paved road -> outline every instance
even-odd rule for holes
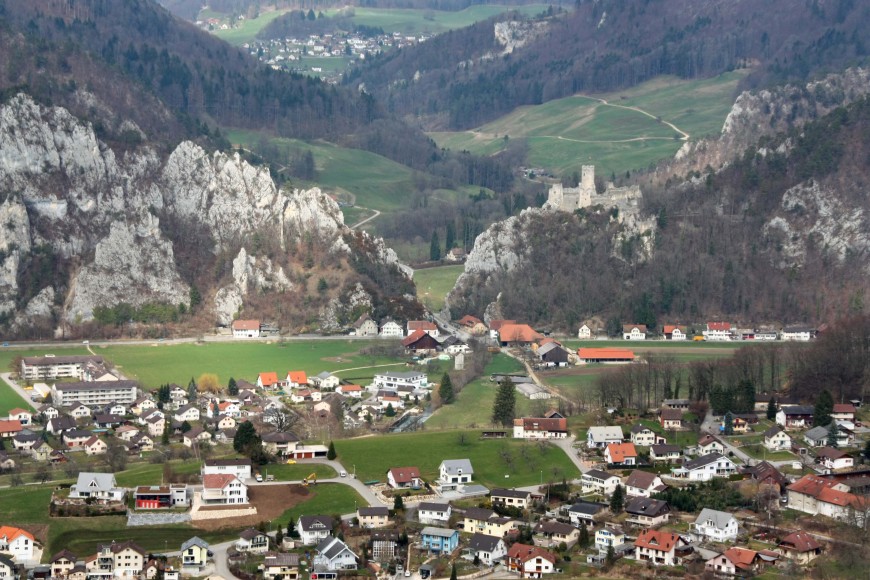
[[[550,442],[561,448],[571,461],[575,464],[582,474],[590,470],[590,468],[584,466],[574,447],[576,440],[576,436],[572,435],[566,439],[560,439],[550,440]]]

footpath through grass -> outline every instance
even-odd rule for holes
[[[556,446],[512,439],[481,439],[479,430],[437,432],[425,431],[335,441],[339,459],[346,467],[355,465],[358,479],[365,481],[385,481],[387,472],[391,467],[415,466],[420,469],[422,477],[428,481],[437,480],[439,464],[446,459],[470,459],[474,472],[474,481],[490,488],[504,486],[510,487],[535,485],[545,480],[579,477],[580,472],[560,448]]]

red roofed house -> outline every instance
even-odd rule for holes
[[[279,382],[278,377],[276,372],[262,372],[258,374],[257,385],[260,389],[261,388],[271,389],[279,387]]]
[[[506,324],[514,324],[517,322],[514,320],[492,320],[489,325],[490,335],[491,340],[498,340],[500,328]]]
[[[854,421],[856,409],[853,405],[848,403],[846,404],[835,404],[831,413],[831,418],[836,420],[847,421]],[[12,418],[12,413],[16,412],[14,409],[10,414],[10,418]]]
[[[516,345],[529,345],[543,338],[543,336],[526,324],[511,324],[503,324],[498,331],[499,342],[504,346],[509,344]]]
[[[32,424],[32,412],[28,410],[20,408],[15,408],[9,411],[8,420],[18,420],[22,426],[26,426]],[[854,407],[853,409],[853,415],[854,413]]]
[[[401,467],[390,469],[387,474],[388,484],[393,488],[416,488],[422,485],[419,469],[416,467]]]
[[[863,523],[864,519],[870,515],[870,504],[865,498],[849,493],[849,487],[835,480],[810,474],[804,476],[799,480],[787,487],[788,501],[788,507],[811,515],[822,515],[837,519]]]
[[[633,443],[611,443],[605,448],[604,457],[608,464],[616,464],[629,466],[637,464],[637,453]]]
[[[854,460],[852,456],[841,450],[830,447],[823,447],[816,452],[816,462],[821,464],[831,470],[847,469],[854,466]]]
[[[234,320],[232,324],[233,338],[258,338],[260,335],[260,320]]]
[[[507,556],[507,566],[509,571],[515,572],[519,573],[520,578],[542,578],[544,574],[553,573],[555,570],[556,556],[548,551],[539,547],[518,543],[514,543],[508,551]]]
[[[686,544],[684,540],[677,534],[658,530],[645,530],[639,534],[635,542],[635,559],[639,561],[646,561],[650,562],[654,565],[663,565],[670,566],[677,565],[676,548]]]
[[[702,332],[702,333],[706,341],[730,341],[732,337],[731,330],[731,324],[727,322],[707,322],[707,329]]]
[[[16,419],[17,420],[0,420],[0,438],[9,438],[13,437],[17,434],[22,431],[23,427],[20,421]]]
[[[514,438],[535,439],[554,439],[567,438],[568,434],[567,419],[563,418],[519,418],[514,420]]]
[[[4,525],[0,527],[0,552],[8,554],[19,563],[23,563],[32,560],[34,556],[35,538],[31,533],[19,528]]]
[[[775,550],[787,558],[793,560],[797,563],[803,565],[807,564],[820,555],[822,550],[821,546],[815,538],[803,531],[798,531],[784,537]]]
[[[623,336],[624,340],[645,340],[648,330],[646,324],[627,324],[623,326]]]
[[[440,344],[436,338],[422,329],[418,329],[402,340],[402,344],[407,351],[416,352],[432,352],[436,351]]]
[[[671,325],[664,325],[663,329],[663,333],[666,340],[682,341],[687,339],[687,327],[683,326]]]
[[[410,337],[416,330],[421,330],[433,337],[439,337],[439,329],[435,323],[428,321],[407,321],[407,332]]]
[[[633,362],[635,357],[634,353],[630,350],[617,348],[593,348],[589,347],[585,348],[578,348],[578,356],[580,363],[588,364],[591,363],[622,363]]]
[[[201,494],[202,504],[207,505],[248,504],[247,490],[247,486],[233,474],[207,474],[202,476],[203,484],[203,490]]]
[[[362,397],[362,393],[363,389],[360,385],[350,384],[346,384],[344,385],[340,385],[336,388],[336,392],[348,397],[351,397],[359,399]]]
[[[738,547],[731,547],[723,553],[707,561],[705,565],[705,571],[721,574],[735,575],[739,572],[756,572],[760,567],[760,559],[756,551]]]
[[[287,386],[291,388],[298,388],[304,385],[307,386],[308,384],[308,379],[306,375],[305,371],[288,371],[286,378]]]

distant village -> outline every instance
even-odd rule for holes
[[[748,577],[769,569],[799,571],[829,550],[831,528],[865,528],[869,512],[870,470],[864,469],[860,451],[867,439],[860,400],[834,405],[821,425],[816,408],[786,401],[757,400],[754,412],[712,417],[705,432],[688,399],[664,399],[642,418],[603,409],[599,425],[574,429],[559,408],[557,395],[535,379],[532,368],[634,361],[629,349],[582,347],[573,350],[513,319],[484,322],[468,314],[446,327],[431,321],[375,321],[365,314],[353,324],[353,334],[398,340],[412,364],[400,370],[377,373],[369,385],[352,384],[326,371],[311,376],[301,369],[267,370],[214,391],[171,384],[146,393],[99,356],[47,355],[21,358],[16,380],[40,404],[36,410],[14,408],[0,424],[0,468],[14,474],[41,464],[63,465],[80,456],[91,469],[76,472],[76,483],[54,490],[49,508],[52,517],[124,515],[136,525],[148,525],[158,513],[177,523],[257,517],[256,492],[274,484],[268,464],[323,463],[337,467],[336,483],[363,487],[369,499],[351,514],[305,514],[284,529],[243,528],[233,541],[214,546],[195,536],[159,556],[130,541],[94,545],[92,555],[83,557],[66,550],[44,555],[45,546],[27,527],[0,520],[0,578],[63,578],[71,580],[203,576],[244,555],[258,558],[257,578],[333,578],[363,569],[380,577],[447,577],[458,564],[463,577],[495,572],[525,578],[565,575],[573,561],[604,570],[616,566],[681,567],[721,577]],[[417,367],[422,360],[444,357],[459,368],[475,348],[495,349],[533,362],[528,373],[492,375],[492,383],[510,383],[528,399],[555,399],[547,412],[480,430],[481,439],[524,440],[536,445],[558,445],[582,474],[575,480],[543,482],[527,487],[487,487],[475,479],[475,466],[468,457],[441,457],[436,476],[426,478],[420,465],[394,465],[377,481],[362,482],[336,458],[322,431],[339,421],[353,429],[419,416],[439,386]],[[186,448],[202,467],[189,483],[120,486],[112,469],[97,469],[100,457],[129,456],[167,449],[171,445]],[[685,326],[665,325],[661,340],[813,340],[817,330],[741,331],[724,322],[709,322],[698,335]],[[272,327],[257,320],[236,320],[230,330],[238,341],[274,335]],[[257,435],[263,454],[247,456],[230,451],[244,433]],[[625,341],[650,339],[643,325],[624,325]],[[599,330],[583,324],[578,336],[592,340]],[[298,483],[306,487],[319,485],[316,470]],[[827,521],[823,531],[800,523]]]

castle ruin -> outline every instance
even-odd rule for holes
[[[581,171],[581,178],[578,187],[566,187],[559,183],[551,186],[544,208],[569,212],[584,208],[600,205],[607,209],[614,207],[618,209],[618,218],[621,223],[628,215],[636,218],[640,210],[641,202],[643,197],[639,186],[615,187],[612,182],[608,182],[605,190],[602,194],[598,194],[595,187],[595,169],[593,165],[583,165]]]

